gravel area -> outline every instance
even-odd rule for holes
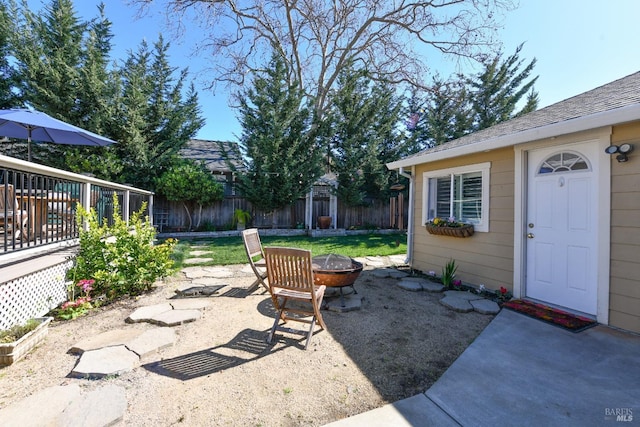
[[[124,320],[136,308],[166,301],[186,279],[182,274],[166,280],[151,293],[134,300],[121,301],[93,311],[87,316],[70,321],[52,323],[46,341],[15,365],[0,369],[1,382],[0,409],[46,387],[74,382],[87,390],[102,386],[106,381],[126,388],[128,407],[123,423],[128,426],[318,426],[363,412],[423,392],[433,384],[494,317],[477,313],[458,313],[439,304],[440,294],[407,291],[397,287],[397,279],[375,277],[367,266],[355,284],[363,300],[361,310],[341,313],[323,310],[327,329],[314,335],[307,351],[303,350],[304,337],[279,333],[272,344],[265,343],[272,322],[273,310],[269,296],[258,291],[251,294],[245,293],[254,278],[244,265],[228,266],[234,277],[218,279],[228,285],[207,299],[211,303],[200,320],[174,327],[179,338],[174,345],[144,358],[139,367],[122,375],[98,380],[75,379],[67,377],[79,358],[67,352],[79,339],[117,328],[154,328],[149,324],[125,324]]]

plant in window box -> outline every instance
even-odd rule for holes
[[[425,224],[427,230],[430,234],[457,237],[471,237],[474,233],[474,228],[473,224],[468,224],[457,221],[452,217],[447,219],[436,217]]]

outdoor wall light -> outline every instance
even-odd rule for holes
[[[605,153],[612,155],[617,153],[616,160],[619,162],[626,162],[628,159],[628,155],[634,150],[634,145],[626,143],[619,146],[613,145],[610,146],[605,149]]]

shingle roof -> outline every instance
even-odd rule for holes
[[[640,103],[640,71],[599,87],[511,120],[507,121],[435,147],[425,150],[408,157],[407,159],[414,157],[483,142],[507,135],[512,135],[525,131],[567,121]]]
[[[203,161],[208,169],[213,172],[231,172],[231,170],[225,161],[222,148],[231,156],[233,164],[239,169],[242,169],[242,163],[237,153],[237,145],[233,142],[192,139],[187,143],[185,147],[180,150],[180,155],[185,158],[199,161]]]

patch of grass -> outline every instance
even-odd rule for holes
[[[406,235],[402,234],[365,234],[363,235],[333,236],[329,237],[291,236],[261,236],[262,246],[278,246],[299,248],[311,250],[313,256],[328,254],[339,254],[354,258],[368,256],[385,256],[403,254],[407,252]],[[223,265],[242,264],[247,262],[245,250],[240,236],[214,238],[207,240],[197,239],[198,245],[204,250],[210,251],[214,261],[208,264]],[[174,249],[178,255],[172,256],[179,268],[188,253],[190,246],[196,241],[190,240],[180,240]]]
[[[179,241],[177,245],[175,246],[173,251],[170,257],[174,262],[176,266],[181,266],[186,258],[188,257],[190,249],[188,241]]]

